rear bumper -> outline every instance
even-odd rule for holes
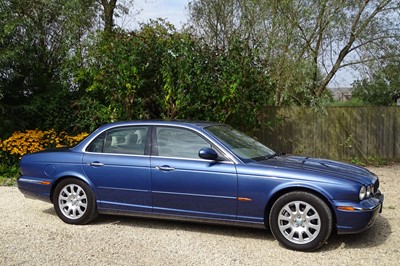
[[[337,234],[352,234],[361,232],[371,227],[375,222],[378,216],[382,211],[384,199],[384,195],[378,191],[373,198],[368,199],[356,204],[353,204],[354,210],[350,211],[340,210],[336,208],[337,228]],[[344,203],[347,205],[349,203]]]
[[[51,185],[49,184],[43,184],[43,179],[39,179],[31,177],[24,176],[20,176],[17,180],[18,189],[25,197],[33,199],[36,199],[51,203],[50,194]]]

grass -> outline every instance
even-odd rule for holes
[[[3,186],[14,186],[19,175],[19,167],[15,165],[11,166],[5,165],[0,164],[0,185]]]
[[[350,163],[351,163],[362,166],[385,166],[389,164],[390,162],[390,161],[380,158],[376,157],[372,157],[371,156],[361,159],[357,157],[353,157],[350,161]]]

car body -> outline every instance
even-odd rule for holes
[[[25,155],[20,162],[21,176],[17,180],[19,189],[25,196],[53,203],[57,214],[65,223],[84,224],[93,221],[98,214],[113,214],[219,223],[255,227],[269,227],[277,240],[286,247],[297,250],[310,251],[321,247],[333,231],[343,234],[360,232],[371,226],[382,208],[383,195],[379,192],[379,178],[365,168],[331,160],[279,155],[260,143],[227,125],[207,122],[157,121],[128,121],[108,124],[100,127],[75,147],[46,151]]]

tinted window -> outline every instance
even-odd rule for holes
[[[100,135],[88,146],[87,151],[89,152],[112,153],[122,154],[145,155],[145,146],[148,133],[148,127],[122,127],[120,128],[112,129]]]
[[[103,147],[106,134],[107,133],[102,133],[102,134],[98,136],[95,140],[93,140],[87,148],[86,151],[89,152],[94,152],[101,153],[103,151]]]
[[[157,136],[156,141],[157,141],[158,155],[165,157],[175,157],[182,158],[199,159],[198,153],[201,148],[207,147],[211,148],[211,145],[204,139],[195,133],[191,131],[183,129],[175,128],[162,127],[158,127],[156,131]]]

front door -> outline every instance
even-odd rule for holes
[[[188,129],[176,127],[167,127],[162,126],[154,128],[155,144],[151,158],[152,192],[153,198],[153,212],[158,213],[213,218],[228,219],[232,219],[236,218],[237,206],[237,177],[235,165],[228,160],[216,162],[199,158],[198,153],[200,149],[206,147],[213,148],[211,143],[197,133]]]

